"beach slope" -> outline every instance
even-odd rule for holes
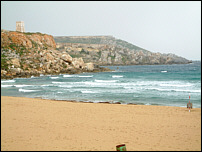
[[[117,104],[95,103],[84,103],[48,100],[20,97],[13,97],[1,96],[1,151],[9,150],[26,151],[30,150],[35,151],[41,150],[52,151],[60,150],[58,151],[116,151],[116,145],[122,144],[126,144],[127,151],[171,151],[175,150],[180,151],[201,151],[201,108],[193,108],[190,113],[187,108],[178,107],[139,105],[125,105]]]

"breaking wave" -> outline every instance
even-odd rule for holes
[[[120,78],[124,76],[121,75],[112,75],[113,78]]]
[[[15,82],[15,80],[4,80],[2,81],[1,79],[1,83],[5,83],[10,82],[8,83],[12,82]]]
[[[37,92],[41,90],[31,90],[19,89],[19,92]]]
[[[120,80],[96,80],[95,78],[95,82],[100,82],[109,83],[114,82],[118,82]]]

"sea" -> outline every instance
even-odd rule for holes
[[[189,101],[192,103],[194,108],[201,108],[201,62],[200,61],[187,64],[159,65],[141,65],[119,66],[106,66],[114,71],[109,72],[89,73],[85,73],[70,75],[71,74],[49,75],[40,75],[40,77],[22,78],[17,78],[10,80],[1,79],[1,96],[9,96],[22,97],[37,98],[59,100],[72,100],[78,102],[103,102],[127,104],[151,105],[168,106],[185,107]]]

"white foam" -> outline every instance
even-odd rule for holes
[[[185,87],[194,86],[191,84],[160,84],[160,86],[164,86],[173,87]]]
[[[51,83],[56,84],[65,84],[67,82],[54,82],[54,81]]]
[[[192,90],[191,92],[201,93],[201,90]]]
[[[167,71],[160,71],[163,73],[167,73]]]
[[[192,90],[178,89],[169,89],[155,88],[146,88],[150,90],[164,91],[169,91],[182,92],[192,92],[199,93],[202,91],[200,90]]]
[[[79,86],[84,87],[92,87],[107,88],[114,88],[123,87],[119,85],[120,84],[114,83],[110,83],[110,86],[108,83],[104,82],[81,82],[83,83],[79,84]],[[71,84],[74,85],[76,84]]]
[[[1,87],[5,88],[6,87],[12,87],[14,85],[1,85]]]
[[[93,77],[93,75],[89,75],[91,76],[77,76],[80,77]]]
[[[95,80],[95,82],[102,82],[107,83],[120,81],[118,80]]]
[[[40,86],[45,87],[53,86],[55,85],[49,84],[45,84],[47,85],[42,85]]]
[[[52,79],[58,79],[60,77],[49,77]]]
[[[74,86],[64,85],[59,85],[58,87],[68,88],[72,88]]]
[[[98,93],[98,92],[87,90],[81,90],[82,93]]]
[[[13,85],[18,88],[23,87],[30,87],[35,85]]]
[[[125,72],[127,71],[122,71],[116,70],[118,71],[110,71],[113,72]]]
[[[134,89],[134,87],[130,86],[132,87],[128,86],[124,86],[123,88],[128,89]]]
[[[63,75],[63,77],[76,77],[73,75]]]
[[[121,75],[112,75],[113,78],[120,78],[124,76]]]
[[[12,82],[15,82],[15,80],[4,80],[2,81],[1,79],[1,83],[5,83],[10,82],[8,83]]]
[[[19,89],[19,92],[37,92],[41,90],[31,90]]]

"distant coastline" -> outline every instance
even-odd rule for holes
[[[72,74],[76,74],[86,72],[101,72],[110,71],[110,69],[101,67],[99,66],[110,66],[133,65],[159,65],[182,64],[187,64],[193,62],[181,57],[174,54],[169,54],[153,53],[149,51],[134,45],[123,40],[117,39],[112,36],[69,36],[55,37],[51,35],[45,34],[38,32],[34,33],[28,32],[17,32],[13,31],[1,30],[1,79],[26,78],[33,76],[40,76],[40,74],[47,75],[47,74],[56,75],[64,73]]]
[[[67,52],[72,56],[78,57],[82,57],[83,58],[85,62],[92,62],[102,66],[105,65],[153,65],[174,64],[185,64],[193,62],[177,55],[169,53],[168,54],[154,53],[123,40],[119,39],[114,38],[116,37],[110,36],[59,36],[55,36],[53,37],[56,43],[56,49],[61,51],[65,51]]]

